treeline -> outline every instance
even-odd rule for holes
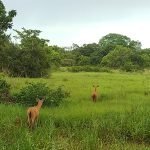
[[[48,44],[49,40],[40,38],[40,35],[41,31],[22,28],[22,31],[14,30],[16,32],[16,36],[13,38],[18,42],[13,42],[10,35],[9,35],[5,33],[9,30],[7,29],[12,29],[13,23],[13,19],[17,14],[18,13],[14,10],[7,12],[4,5],[2,1],[0,0],[0,72],[4,72],[12,76],[32,77],[36,77],[47,76],[52,66],[59,67],[61,59],[61,55],[60,53],[62,48],[60,48],[56,46],[49,46]]]
[[[99,43],[85,44],[81,47],[75,44],[73,46],[73,50],[66,53],[66,56],[62,64],[63,65],[73,66],[72,65],[78,66],[93,65],[93,66],[106,67],[116,69],[122,69],[128,71],[130,71],[140,69],[149,68],[150,66],[150,49],[141,49],[141,42],[132,40],[128,37],[123,35],[112,33],[111,33],[99,39]]]
[[[0,1],[0,72],[4,72],[12,76],[33,77],[38,77],[47,76],[52,68],[58,68],[61,66],[96,66],[101,68],[106,67],[116,69],[122,69],[128,71],[130,71],[139,69],[150,68],[150,49],[141,49],[141,44],[139,41],[135,41],[126,36],[118,34],[113,34],[111,33],[101,38],[98,43],[89,44],[85,44],[82,46],[78,46],[77,44],[73,44],[72,49],[73,50],[67,51],[63,48],[56,46],[49,46],[49,40],[40,38],[41,31],[22,28],[22,31],[14,30],[16,32],[16,36],[13,38],[18,42],[13,42],[10,35],[6,34],[8,29],[12,29],[13,23],[13,19],[17,14],[15,10],[10,10],[12,11],[7,12],[4,5],[1,0]]]

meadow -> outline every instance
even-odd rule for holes
[[[18,91],[29,82],[44,82],[51,88],[61,85],[68,91],[70,92],[70,97],[58,107],[47,108],[43,106],[40,112],[40,116],[39,121],[36,127],[33,131],[29,130],[26,123],[26,111],[27,107],[14,104],[12,105],[0,104],[0,149],[7,150],[41,150],[39,149],[48,150],[101,150],[113,150],[117,149],[128,150],[149,150],[150,148],[150,76],[150,72],[138,73],[133,73],[117,72],[107,73],[81,72],[77,73],[63,72],[53,72],[49,78],[40,78],[36,79],[26,78],[15,78],[5,77],[6,81],[11,84],[11,92],[14,93]],[[91,97],[91,93],[93,89],[93,85],[99,85],[98,92],[99,97],[96,103],[93,103]]]

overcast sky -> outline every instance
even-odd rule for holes
[[[79,45],[91,43],[95,42],[97,43],[101,37],[109,33],[117,33],[125,35],[129,37],[134,40],[139,40],[142,44],[143,48],[150,47],[150,0],[2,0],[7,10],[13,9],[17,10],[17,15],[13,21],[14,25],[13,28],[20,30],[23,26],[27,29],[37,29],[42,30],[41,37],[49,39],[51,45],[66,46],[71,46],[73,42]]]

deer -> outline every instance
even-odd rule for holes
[[[97,91],[97,87],[98,89],[99,85],[95,86],[96,85],[93,85],[94,89],[91,96],[92,96],[93,103],[94,102],[96,102],[98,94]]]
[[[27,110],[27,116],[29,128],[33,128],[35,124],[38,120],[39,114],[39,112],[45,99],[45,97],[44,97],[40,99],[38,98],[36,99],[37,103],[37,105],[32,107],[29,107]]]

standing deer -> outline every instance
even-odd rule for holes
[[[29,128],[33,128],[35,124],[35,122],[37,122],[38,121],[39,113],[41,107],[45,98],[44,96],[42,99],[36,99],[38,103],[36,106],[30,107],[27,109],[27,113],[28,121]]]
[[[96,85],[93,85],[94,89],[92,93],[92,98],[93,102],[96,102],[98,94],[97,91],[97,87],[98,89],[99,85],[95,86]]]

